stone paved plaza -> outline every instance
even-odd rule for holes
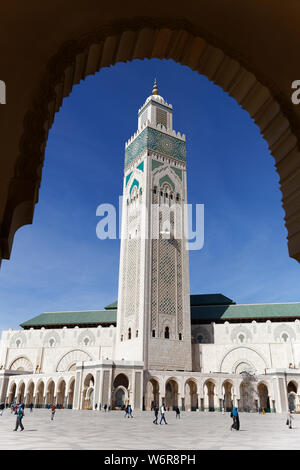
[[[50,411],[43,409],[34,409],[32,415],[26,408],[23,422],[25,430],[13,432],[16,418],[9,410],[5,410],[0,420],[0,448],[9,450],[18,449],[43,450],[68,449],[72,450],[91,449],[123,450],[144,449],[160,450],[195,449],[228,450],[241,449],[300,449],[300,415],[295,415],[293,423],[295,429],[289,430],[285,423],[286,419],[286,414],[265,415],[240,413],[241,431],[230,431],[231,419],[229,414],[194,412],[181,413],[181,420],[176,420],[174,412],[167,412],[166,417],[168,425],[153,425],[151,412],[136,412],[133,419],[124,418],[124,413],[119,411],[104,412],[88,411],[57,410],[54,420],[50,420]]]

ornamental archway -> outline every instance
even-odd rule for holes
[[[66,404],[65,396],[66,392],[66,383],[64,379],[62,379],[58,382],[57,387],[56,400],[56,404],[59,406],[65,406]]]
[[[12,384],[11,382],[9,389],[8,398],[7,400],[8,404],[12,404],[15,400],[16,396],[16,384],[14,381]]]
[[[166,382],[165,389],[165,406],[168,410],[172,410],[176,407],[182,405],[178,403],[179,399],[179,387],[177,381],[174,379],[170,379]]]
[[[263,409],[268,412],[270,411],[270,406],[269,393],[267,385],[264,383],[262,382],[257,385],[257,392],[259,404],[259,408],[262,410]]]
[[[32,381],[27,385],[26,394],[26,398],[25,402],[26,406],[29,406],[30,404],[34,404],[34,382]]]
[[[187,380],[185,384],[184,405],[185,411],[196,411],[199,405],[198,404],[197,385],[195,381],[193,380]]]
[[[53,380],[52,379],[48,382],[46,390],[46,405],[50,406],[54,404],[55,404],[55,398],[54,394],[55,390],[55,384]]]
[[[146,402],[145,404],[146,410],[154,409],[155,407],[159,406],[159,394],[160,396],[159,389],[159,381],[155,378],[151,378],[148,382],[146,388]]]
[[[9,259],[14,233],[19,227],[32,222],[34,206],[37,201],[47,136],[56,112],[60,109],[63,98],[69,95],[73,87],[87,76],[116,63],[148,58],[172,59],[204,75],[236,99],[241,106],[246,109],[259,127],[275,159],[280,180],[290,256],[300,261],[300,182],[297,176],[300,169],[299,136],[299,113],[293,106],[286,88],[286,78],[280,76],[291,67],[287,57],[282,56],[286,66],[277,67],[271,72],[273,64],[268,58],[274,55],[274,45],[277,41],[277,22],[274,4],[268,11],[267,16],[272,33],[268,33],[265,24],[261,32],[269,41],[262,41],[253,33],[259,26],[248,1],[244,1],[242,10],[234,7],[235,15],[239,14],[244,28],[241,32],[244,42],[241,46],[241,37],[235,32],[239,22],[227,31],[222,14],[227,16],[233,6],[226,8],[220,4],[217,11],[209,11],[208,4],[195,6],[199,14],[192,14],[189,5],[180,5],[179,19],[173,17],[174,6],[170,4],[162,18],[154,17],[139,4],[127,8],[125,18],[110,4],[105,6],[109,20],[104,24],[102,6],[99,18],[93,13],[99,9],[94,3],[92,9],[78,10],[72,5],[72,20],[74,29],[71,34],[66,26],[67,22],[62,21],[61,31],[51,15],[47,15],[47,19],[57,31],[49,41],[49,51],[42,48],[39,58],[38,69],[34,70],[35,62],[31,61],[33,75],[25,85],[21,81],[23,90],[29,90],[23,105],[15,96],[20,108],[19,113],[11,112],[23,120],[23,125],[18,121],[19,127],[13,140],[9,135],[9,140],[19,146],[19,156],[11,159],[6,151],[6,159],[14,163],[8,178],[2,186],[4,193],[1,202],[1,257]],[[284,93],[278,84],[274,85],[276,72],[281,79],[277,82],[285,84]],[[289,50],[282,37],[277,48]],[[286,6],[291,22],[297,15]],[[289,84],[298,77],[295,73],[290,75]],[[7,129],[12,128],[13,120],[7,119]],[[209,21],[200,25],[205,12]],[[253,21],[252,32],[245,27]],[[290,37],[290,48],[297,48]],[[249,61],[249,50],[251,50],[253,59]],[[29,55],[28,50],[24,47],[24,54]],[[27,36],[32,32],[27,27]],[[28,37],[23,34],[23,41]],[[244,34],[246,28],[248,36]]]
[[[122,373],[119,373],[115,378],[113,382],[112,406],[114,408],[122,408],[128,404],[129,404],[129,380],[126,374]]]
[[[45,405],[44,400],[44,394],[45,386],[43,381],[42,380],[38,382],[36,386],[35,401],[35,406],[39,408],[44,406]]]
[[[94,390],[95,380],[93,375],[89,373],[85,378],[84,380],[82,392],[82,409],[87,410],[92,410],[94,407]]]

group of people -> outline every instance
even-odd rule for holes
[[[17,416],[16,421],[16,425],[14,431],[17,431],[20,426],[20,430],[23,431],[24,427],[22,421],[24,416],[24,412],[25,404],[17,403],[12,403],[10,406],[11,412]],[[160,411],[161,416],[159,425],[163,423],[168,424],[165,417],[166,409],[164,402],[160,408],[156,405],[150,407],[154,412],[154,416],[153,424],[158,425],[158,421],[159,411]],[[231,430],[235,429],[237,432],[240,428],[240,424],[239,415],[237,407],[234,407],[230,414],[230,415],[233,420],[232,426],[231,424],[230,429]],[[287,416],[286,425],[292,430],[293,411],[289,409]],[[127,406],[123,408],[125,411],[124,417],[133,418],[132,410],[132,406],[128,403]],[[52,405],[48,405],[48,407],[51,411],[51,421],[53,421],[57,406],[53,403]],[[0,406],[0,416],[2,415],[5,408],[5,403],[1,401]],[[180,411],[178,407],[175,407],[174,410],[176,414],[176,419],[179,418],[180,420]],[[109,407],[105,404],[103,408],[105,412],[111,409],[109,405]],[[32,413],[33,405],[32,402],[29,406],[30,411]],[[99,412],[102,409],[101,404],[99,404]],[[94,408],[97,410],[97,403]],[[265,413],[263,408],[262,414],[266,414]],[[224,414],[223,409],[222,410],[222,414]]]
[[[160,409],[161,417],[159,425],[160,423],[161,425],[163,421],[165,424],[169,424],[166,421],[165,415],[166,409],[164,404],[163,403]],[[154,411],[155,417],[153,421],[154,424],[158,424],[159,407],[158,406],[154,406]]]

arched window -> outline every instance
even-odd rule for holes
[[[242,344],[244,342],[245,338],[244,334],[241,333],[238,337],[239,340]]]
[[[281,337],[283,341],[283,342],[287,342],[289,338],[288,334],[287,333],[283,333]]]
[[[164,337],[167,339],[169,339],[169,329],[168,325],[165,329]]]
[[[121,343],[123,340],[123,335],[121,335]]]
[[[85,339],[84,337],[84,342],[85,346],[88,346],[89,342],[89,338],[87,336]]]
[[[152,337],[155,337],[155,330],[152,330]]]
[[[129,328],[128,331],[128,338],[130,341],[131,337],[131,328]]]
[[[182,333],[179,333],[179,340],[182,340]]]
[[[138,330],[136,330],[136,337],[138,337]]]
[[[50,347],[54,347],[55,346],[55,342],[54,338],[51,338],[49,341],[49,345]]]

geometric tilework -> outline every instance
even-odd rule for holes
[[[170,184],[173,190],[175,190],[175,185],[168,175],[166,175],[162,177],[159,181],[160,186],[162,186],[165,182]]]
[[[125,168],[129,165],[146,149],[152,150],[179,160],[185,162],[186,160],[186,149],[185,142],[173,136],[169,135],[147,126],[125,150]]]
[[[159,167],[164,165],[165,164],[156,160],[152,160],[152,171],[158,167]]]
[[[125,187],[126,186],[127,186],[129,180],[133,172],[131,171],[126,177]]]
[[[173,167],[171,165],[171,168],[176,174],[180,179],[182,182],[182,170],[178,169],[179,168]]]

